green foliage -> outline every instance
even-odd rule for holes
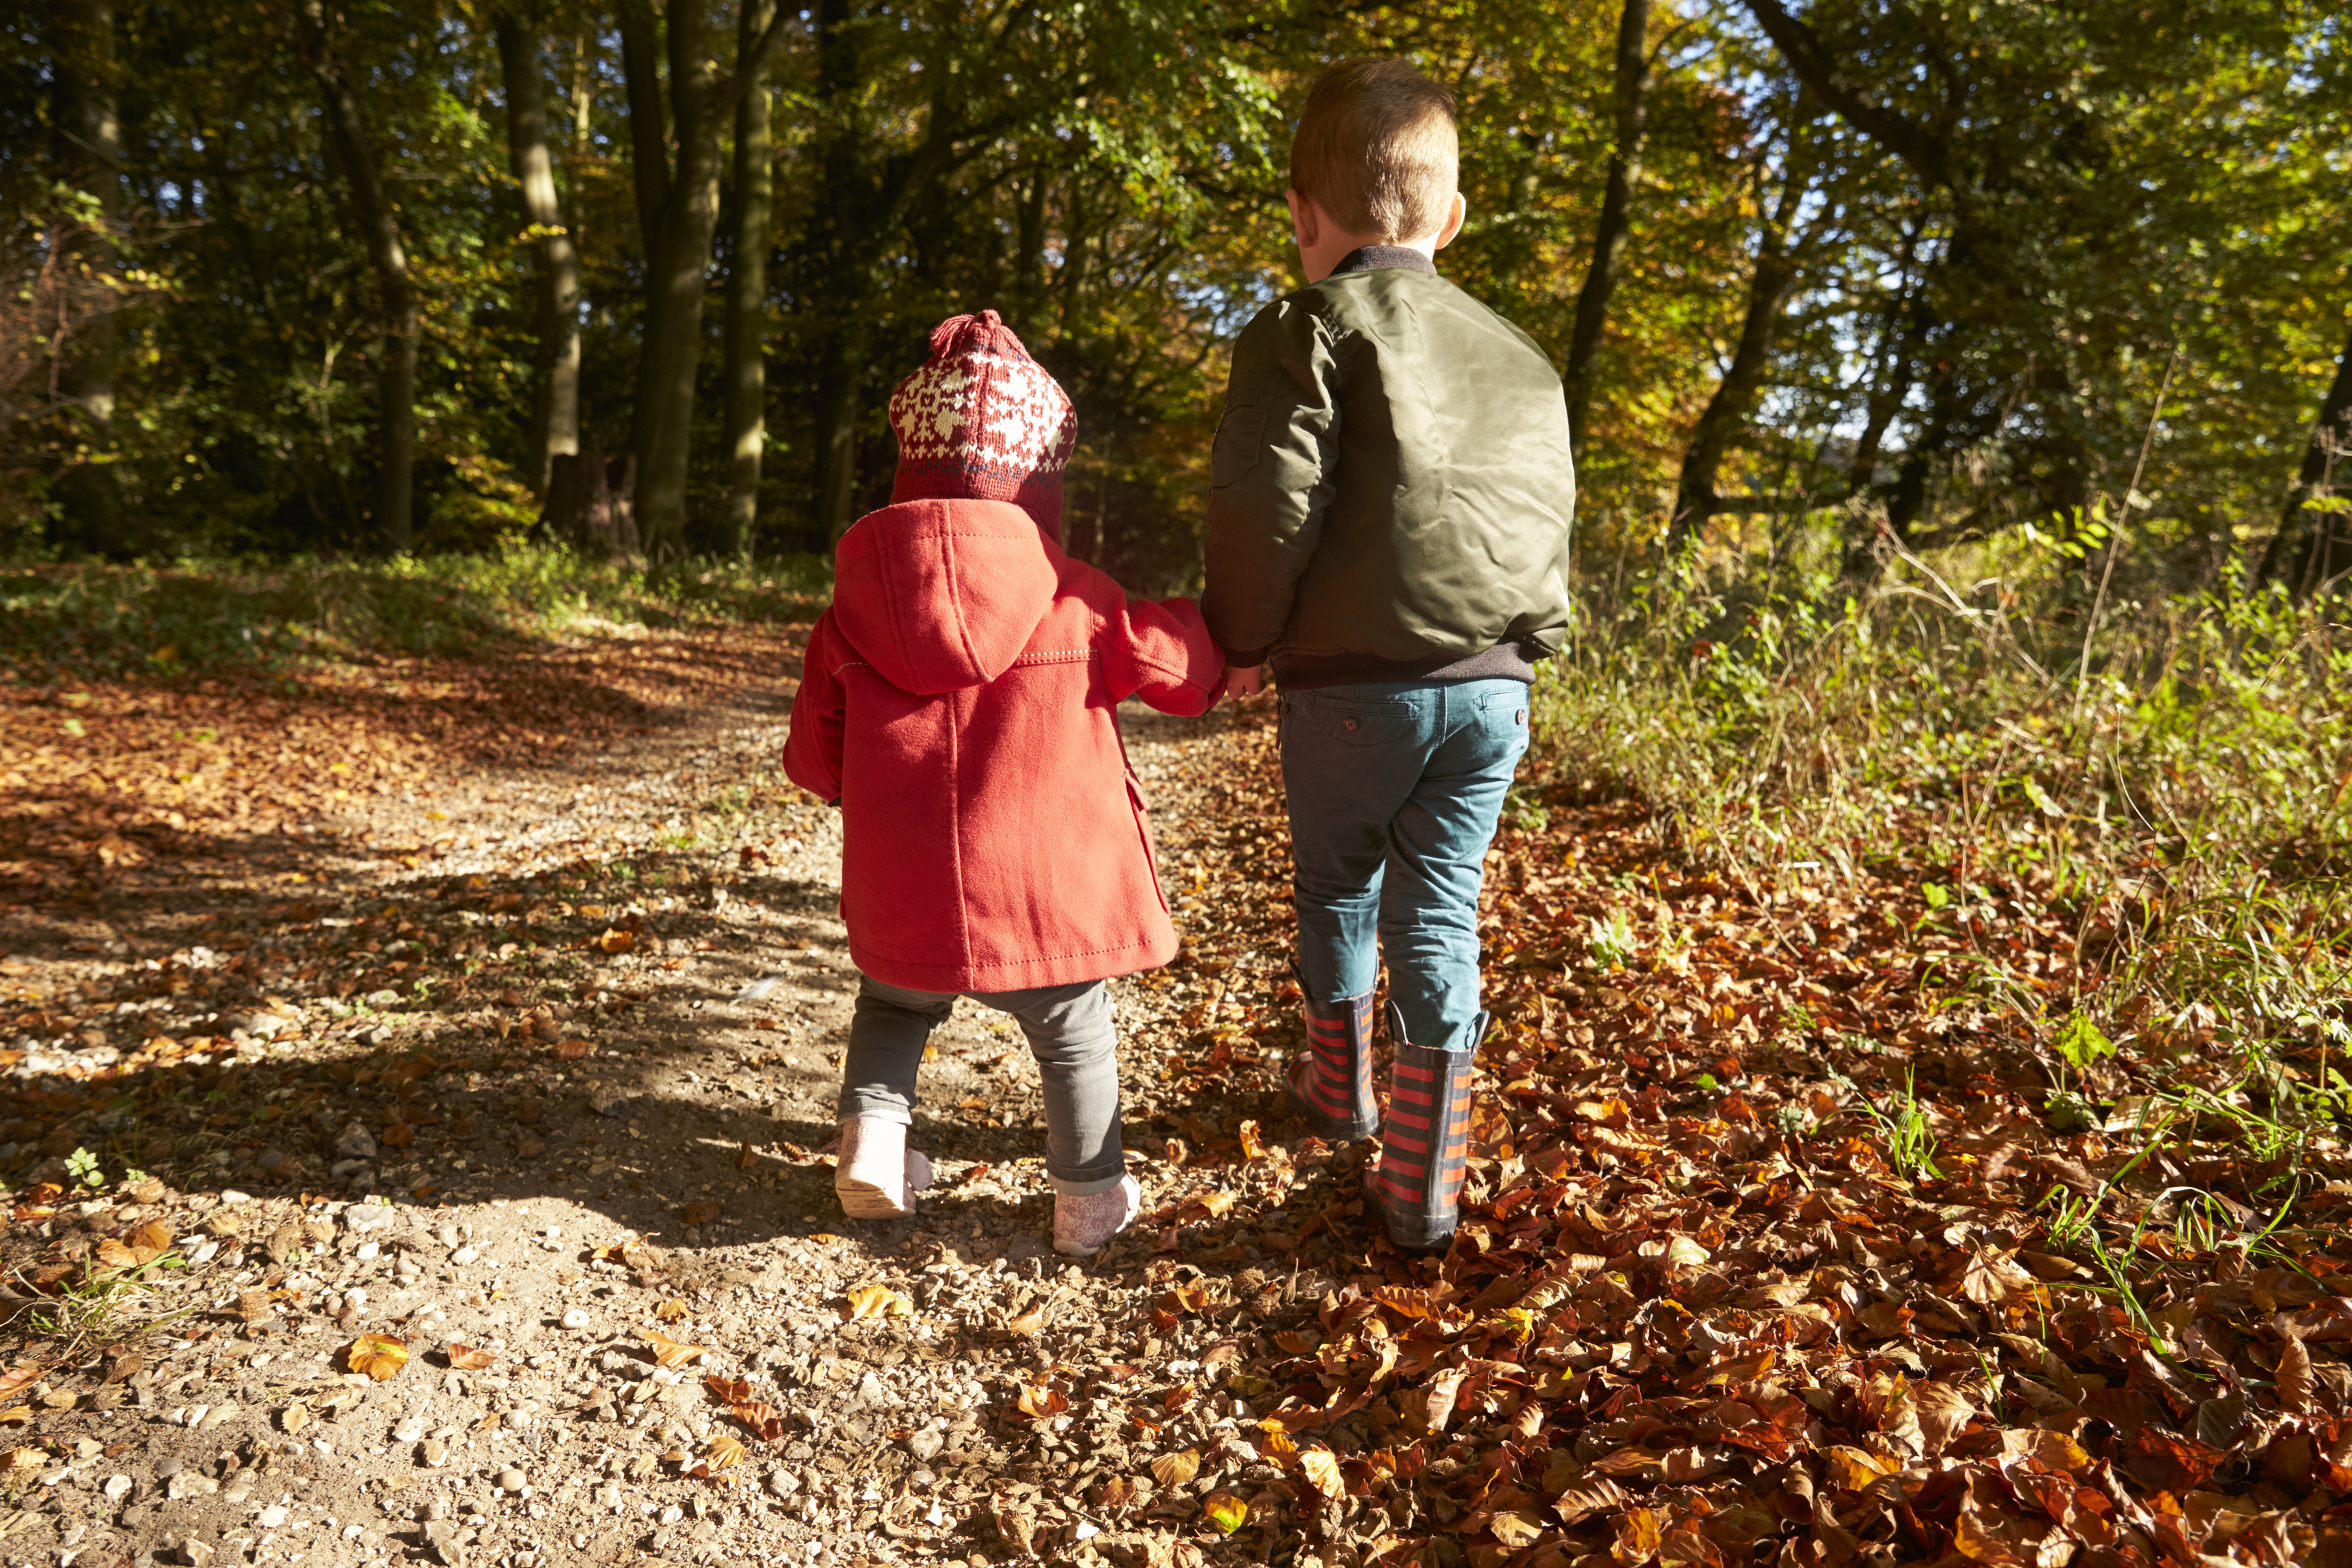
[[[76,1185],[87,1189],[96,1190],[104,1186],[104,1179],[97,1154],[84,1146],[77,1149],[66,1159],[66,1166]]]
[[[1604,918],[1595,918],[1589,922],[1587,940],[1588,953],[1594,966],[1604,971],[1622,970],[1632,966],[1636,958],[1637,938],[1629,918],[1622,910],[1612,910]]]
[[[2077,1073],[2084,1073],[2097,1061],[2115,1055],[2116,1047],[2086,1016],[2078,1011],[2069,1016],[2053,1038],[2053,1047]]]

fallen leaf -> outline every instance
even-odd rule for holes
[[[1300,1451],[1298,1460],[1301,1474],[1314,1489],[1325,1497],[1336,1499],[1345,1492],[1345,1483],[1338,1456],[1328,1448],[1317,1447]]]
[[[723,1205],[717,1202],[705,1201],[685,1205],[680,1212],[682,1222],[688,1226],[700,1226],[719,1218],[723,1211]]]
[[[1030,1308],[1008,1321],[1006,1327],[1008,1331],[1017,1336],[1027,1338],[1035,1336],[1042,1331],[1046,1321],[1043,1303]]]
[[[1181,1486],[1191,1482],[1197,1475],[1201,1467],[1201,1457],[1196,1450],[1188,1449],[1179,1453],[1161,1455],[1150,1460],[1149,1468],[1156,1484],[1163,1488]]]
[[[635,932],[609,928],[599,935],[590,939],[590,946],[607,954],[617,954],[630,951],[636,943]]]
[[[1212,1493],[1202,1501],[1202,1512],[1207,1521],[1219,1531],[1229,1535],[1237,1531],[1247,1519],[1249,1511],[1247,1504],[1228,1491],[1219,1490]]]
[[[658,1365],[673,1368],[688,1364],[708,1355],[708,1348],[672,1341],[658,1332],[649,1332],[647,1337]]]
[[[360,1335],[344,1349],[344,1361],[349,1371],[362,1373],[376,1382],[386,1381],[397,1374],[407,1363],[409,1353],[404,1341],[383,1334],[368,1333]]]
[[[559,1041],[550,1047],[550,1054],[557,1059],[570,1061],[582,1059],[590,1055],[593,1048],[593,1043],[587,1040],[575,1038]]]
[[[454,1369],[470,1371],[486,1369],[495,1363],[496,1357],[490,1352],[453,1341],[447,1344],[446,1352],[450,1365]]]
[[[654,1316],[660,1321],[672,1323],[686,1321],[692,1313],[688,1303],[682,1299],[673,1299],[658,1303],[654,1310]]]
[[[1018,1406],[1026,1415],[1040,1419],[1049,1417],[1068,1408],[1069,1401],[1065,1394],[1047,1385],[1024,1384],[1017,1398]]]
[[[913,1303],[909,1298],[886,1285],[877,1282],[856,1288],[846,1293],[848,1314],[852,1320],[913,1315]]]

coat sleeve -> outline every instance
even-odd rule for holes
[[[1318,545],[1335,489],[1340,419],[1335,347],[1328,325],[1302,303],[1286,299],[1258,313],[1236,342],[1225,407],[1214,441],[1207,516],[1206,584],[1201,605],[1208,626],[1234,665],[1264,663],[1289,621],[1297,585]]]
[[[1096,580],[1087,593],[1103,616],[1097,644],[1113,703],[1136,695],[1158,710],[1184,718],[1204,713],[1214,704],[1222,686],[1226,658],[1194,602],[1181,597],[1160,601],[1131,599],[1108,576],[1087,567]]]
[[[812,631],[803,657],[803,673],[792,706],[788,735],[783,751],[783,769],[792,781],[829,804],[838,804],[841,797],[845,713],[845,689],[835,672],[843,645],[835,631],[832,611],[826,611]]]

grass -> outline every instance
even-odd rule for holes
[[[2352,637],[2338,605],[2294,605],[2283,595],[2193,595],[2111,603],[2079,684],[2072,667],[2084,633],[2082,576],[1978,551],[1956,560],[1896,562],[1867,593],[1834,598],[1738,574],[1591,602],[1585,628],[1538,689],[1538,742],[1594,792],[1631,791],[1680,854],[1732,875],[1766,900],[1809,877],[1895,879],[1917,889],[1927,923],[1980,937],[1953,985],[2044,1018],[2060,1070],[2196,1024],[2247,1045],[2287,1035],[2347,1041],[2341,998],[2352,983],[2346,916],[2352,882]],[[2063,913],[2079,923],[2085,963],[2054,994],[2002,971],[1993,906]]]
[[[605,623],[635,623],[655,627],[803,619],[813,615],[829,585],[829,563],[814,555],[749,566],[696,563],[650,569],[593,562],[556,547],[516,542],[493,552],[373,561],[304,558],[279,561],[197,560],[127,566],[36,563],[0,566],[0,659],[19,679],[171,674],[232,665],[274,667],[299,662],[460,654]]]
[[[2110,1118],[2119,1067],[2139,1086],[2138,1138],[2221,1137],[2274,1170],[2263,1203],[2294,1203],[2314,1141],[2342,1142],[2352,1112],[2352,635],[2343,601],[2297,605],[2280,593],[2167,592],[2158,574],[2102,601],[2089,563],[2047,551],[2030,533],[1925,558],[1904,554],[1865,590],[1802,568],[1802,540],[1617,595],[1593,590],[1579,634],[1538,685],[1536,727],[1552,776],[1590,795],[1633,795],[1676,858],[1729,878],[1768,906],[1807,888],[1899,902],[1913,939],[1936,938],[1926,984],[1944,1003],[2021,1020],[2048,1077],[2046,1122],[2057,1132],[2095,1131]],[[1915,1100],[1869,1109],[1893,1166],[1932,1169],[1933,1149]],[[2054,975],[2015,963],[2003,928],[2025,921],[2064,923],[2076,962]],[[2053,1235],[2095,1238],[2099,1200],[2053,1215]],[[2216,1211],[2200,1205],[2188,1225],[2204,1237]],[[1614,946],[1595,921],[1595,954]]]

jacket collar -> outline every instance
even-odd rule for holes
[[[1332,268],[1331,277],[1381,269],[1402,269],[1433,274],[1437,271],[1433,260],[1417,250],[1402,246],[1375,245],[1361,247],[1348,254]]]

